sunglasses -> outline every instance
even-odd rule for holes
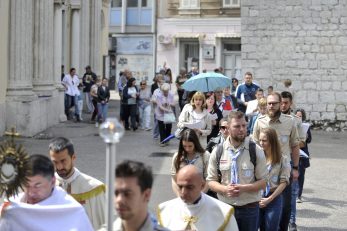
[[[147,85],[144,83],[140,83],[140,85]]]
[[[227,126],[220,126],[220,129],[224,129],[223,130],[227,129]]]

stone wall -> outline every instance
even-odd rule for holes
[[[248,0],[241,0],[241,14],[242,72],[250,71],[254,73],[254,78],[265,88],[270,85],[274,86],[275,90],[283,90],[283,79],[291,79],[293,83],[292,87],[295,92],[296,105],[305,109],[310,120],[321,121],[347,121],[347,115],[347,1],[337,0],[293,0],[289,1],[283,0],[264,0],[260,1]]]

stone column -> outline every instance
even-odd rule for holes
[[[79,69],[80,71],[79,75],[83,75],[85,70],[85,67],[90,64],[90,36],[91,38],[90,29],[90,0],[84,0],[81,2],[80,19],[80,24],[81,22],[80,29],[80,33],[81,37],[80,42],[80,65]],[[94,68],[92,65],[91,67],[94,72]]]
[[[53,25],[54,11],[54,4],[53,0],[34,0],[34,70],[33,81],[34,91],[39,95],[52,95],[52,91],[54,88],[54,74],[53,70],[54,66],[53,49],[54,51],[53,41],[54,23]]]
[[[63,65],[62,58],[62,48],[63,50],[62,43],[62,38],[63,34],[62,25],[63,21],[62,14],[62,6],[60,2],[54,4],[54,33],[54,39],[53,37],[54,43],[54,69],[53,73],[54,77],[54,82],[56,86],[56,87],[60,88],[61,86],[61,65]]]
[[[10,42],[9,51],[9,75],[7,92],[7,96],[22,97],[29,101],[34,98],[32,81],[33,77],[33,15],[33,0],[12,0],[10,3],[10,20],[9,27],[10,33],[9,44]]]
[[[79,76],[81,75],[79,68],[80,66],[79,53],[80,55],[80,14],[79,10],[73,8],[72,13],[71,40],[71,67],[77,68],[76,69],[76,71]]]
[[[101,47],[101,15],[102,1],[93,1],[91,6],[91,13],[90,11],[91,17],[91,25],[90,23],[91,29],[91,42],[90,46],[91,50],[90,59],[90,65],[94,68],[94,72],[98,75],[101,74],[101,64],[100,59],[101,55],[100,51]]]

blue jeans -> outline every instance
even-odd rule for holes
[[[299,186],[298,181],[293,181],[292,184],[292,191],[291,206],[290,223],[295,223],[296,221],[296,200],[298,196]]]
[[[97,103],[98,111],[97,121],[99,122],[104,121],[106,120],[108,111],[108,103],[105,104]]]
[[[139,112],[141,128],[145,129],[146,128],[151,128],[150,122],[151,118],[151,105],[148,105],[144,106],[139,106]]]
[[[257,231],[258,229],[259,210],[259,206],[257,206],[253,208],[235,208],[235,216],[238,226],[239,230],[246,231]]]
[[[274,230],[274,231],[278,230],[281,216],[282,208],[282,195],[280,194],[264,208],[261,208],[259,214],[259,223],[260,231],[270,231]]]

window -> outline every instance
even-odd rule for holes
[[[199,1],[200,0],[181,0],[180,3],[181,3],[180,6],[182,8],[198,8],[200,4]]]
[[[112,0],[111,3],[111,8],[122,7],[122,0]]]
[[[223,7],[240,7],[240,0],[223,0]]]
[[[127,0],[127,7],[138,7],[138,0]]]
[[[152,7],[152,0],[142,0],[142,5],[140,6],[145,7]]]

